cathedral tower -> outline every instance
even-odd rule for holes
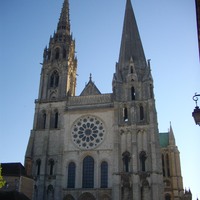
[[[128,196],[128,199],[162,199],[162,176],[159,145],[157,120],[153,90],[153,81],[150,68],[150,61],[147,62],[144,53],[139,33],[134,14],[130,0],[127,0],[124,21],[119,58],[119,60],[116,66],[116,71],[113,78],[113,91],[114,99],[115,117],[118,139],[115,145],[115,152],[118,152],[118,158],[124,162],[120,163],[118,169],[121,175],[122,187],[122,196]]]

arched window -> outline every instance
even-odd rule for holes
[[[127,152],[125,152],[122,154],[123,160],[124,171],[127,172],[129,172],[129,165],[131,157],[129,152],[125,151]]]
[[[84,158],[83,163],[83,172],[82,187],[85,188],[93,188],[94,186],[94,159],[90,156],[88,156]]]
[[[146,160],[147,156],[146,157],[146,152],[144,151],[143,150],[140,154],[140,167],[142,172],[145,172],[146,170],[146,162],[145,164]]]
[[[136,96],[135,92],[135,88],[133,87],[131,87],[131,100],[135,100],[135,94]]]
[[[144,120],[144,108],[141,104],[140,107],[140,120]]]
[[[128,120],[128,111],[127,107],[124,107],[123,110],[123,117],[125,122],[129,121]]]
[[[52,185],[49,185],[47,189],[47,199],[49,200],[53,200],[54,198],[54,189]]]
[[[59,75],[57,71],[54,71],[51,76],[50,79],[50,87],[58,87],[59,81]]]
[[[170,194],[166,194],[165,196],[165,200],[171,200],[171,195]]]
[[[52,176],[54,172],[54,165],[55,163],[53,159],[50,159],[49,162],[49,175]]]
[[[108,163],[104,161],[104,162],[101,163],[101,188],[107,188],[108,186]]]
[[[57,48],[55,50],[55,59],[59,59],[60,54],[60,50],[61,49]]]
[[[36,173],[38,177],[40,174],[41,164],[41,160],[39,158],[36,162]]]
[[[75,188],[75,179],[76,167],[74,162],[70,162],[72,163],[69,163],[68,168],[68,180],[67,187],[70,188]]]

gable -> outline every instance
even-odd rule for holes
[[[95,82],[93,82],[90,80],[81,93],[80,96],[81,96],[96,95],[101,94],[101,93],[94,83]]]

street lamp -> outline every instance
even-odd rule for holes
[[[194,119],[196,124],[200,126],[200,109],[198,105],[197,106],[198,97],[200,97],[200,94],[195,93],[195,95],[193,97],[194,102],[195,100],[196,106],[192,114],[192,115]]]

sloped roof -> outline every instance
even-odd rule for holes
[[[163,148],[167,147],[169,144],[169,133],[167,132],[165,133],[159,133],[159,138],[160,146]]]
[[[101,94],[101,93],[97,87],[92,80],[92,78],[90,74],[89,82],[88,82],[83,90],[80,95],[81,96],[96,95]]]

